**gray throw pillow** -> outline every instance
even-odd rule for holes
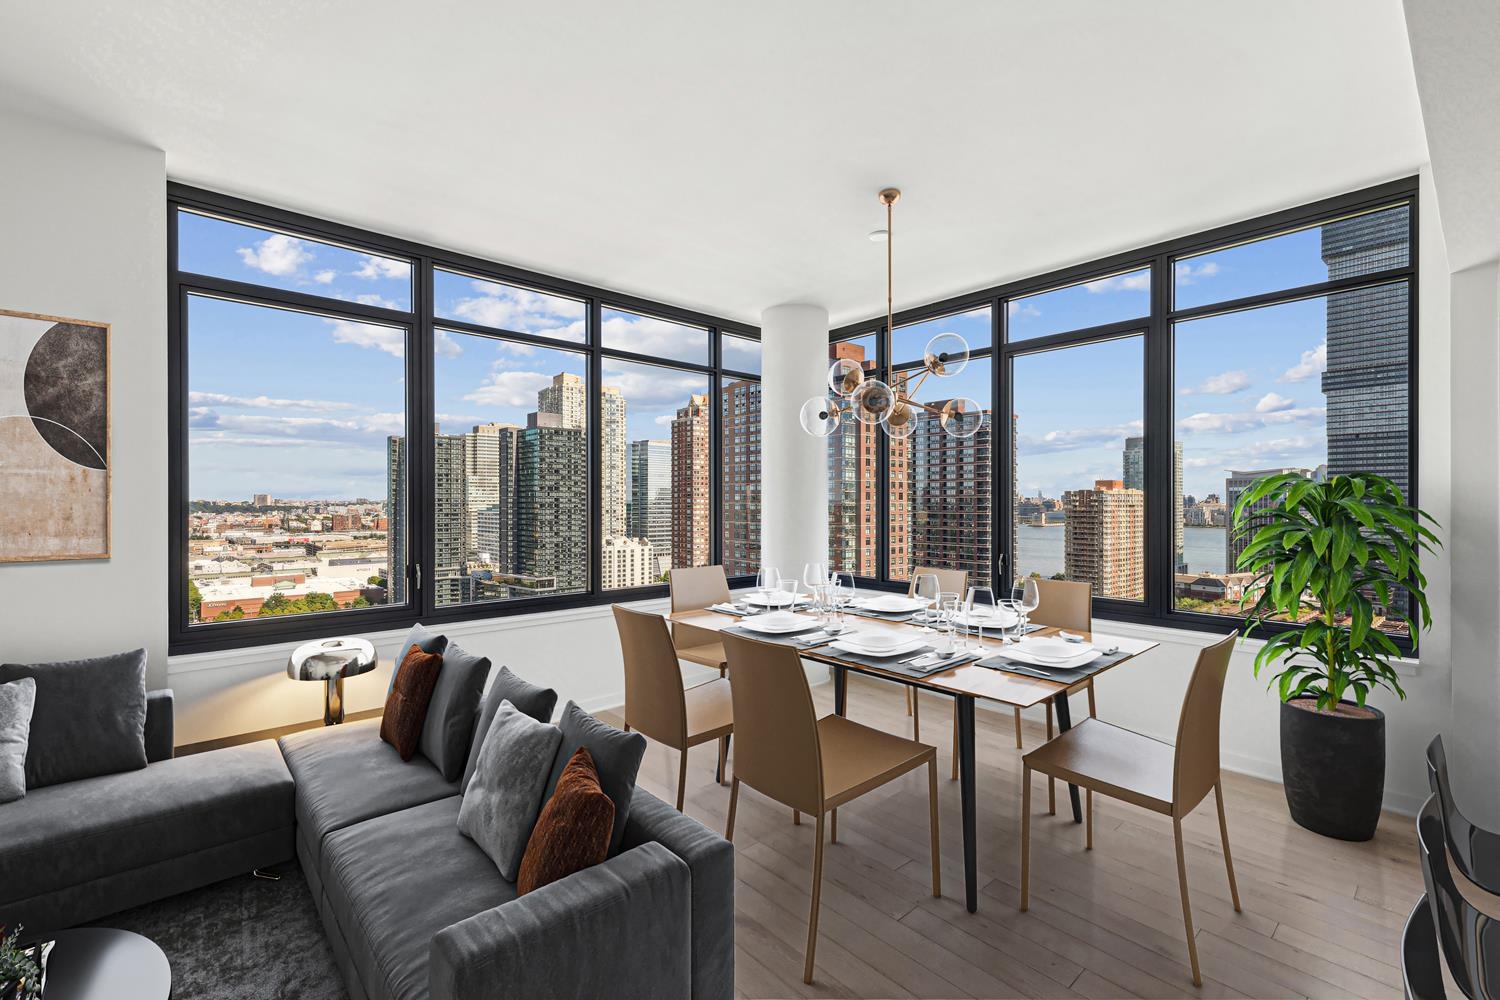
[[[0,683],[31,676],[37,684],[26,759],[27,788],[36,788],[148,766],[144,737],[146,710],[145,674],[147,650],[138,650],[97,658],[28,665],[0,664]]]
[[[30,726],[35,702],[36,683],[34,679],[27,677],[0,685],[0,804],[17,800],[24,796],[26,789],[26,776],[25,767]]]
[[[628,818],[639,768],[647,743],[641,733],[627,733],[600,721],[570,701],[564,709],[560,721],[562,739],[545,789],[544,800],[551,796],[569,760],[579,747],[587,748],[596,766],[602,789],[615,805],[615,816],[609,851],[611,856],[618,852]]]
[[[558,697],[554,690],[537,686],[521,678],[503,665],[483,698],[461,784],[461,790],[466,789],[472,779],[479,753],[489,727],[501,703],[508,701],[524,714],[540,722],[550,722]]]
[[[443,663],[429,703],[418,745],[419,751],[442,773],[444,780],[456,783],[464,772],[482,694],[491,666],[489,659],[469,653],[451,641],[443,653]]]
[[[416,645],[424,652],[443,654],[448,644],[447,636],[432,631],[418,623],[413,625],[395,655],[395,665],[388,686],[388,695],[393,688],[400,665],[411,646]]]
[[[562,734],[556,727],[533,720],[505,702],[498,709],[480,751],[478,764],[467,793],[463,796],[457,820],[458,830],[470,838],[488,855],[506,881],[515,883],[524,851],[543,804],[543,794]]]

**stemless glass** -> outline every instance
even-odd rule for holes
[[[944,637],[939,649],[951,654],[960,651],[956,637],[957,619],[960,615],[962,599],[957,593],[944,592],[939,595],[936,607],[939,631]]]
[[[913,596],[925,602],[926,607],[913,617],[912,621],[924,624],[921,631],[930,633],[932,629],[925,624],[934,620],[930,610],[937,601],[941,592],[938,577],[934,574],[918,574],[915,578],[913,588]]]
[[[975,630],[978,637],[978,648],[983,650],[983,621],[988,620],[994,621],[998,605],[993,588],[986,586],[969,587],[966,604],[966,616],[969,623]]]

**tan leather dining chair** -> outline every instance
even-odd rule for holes
[[[719,678],[685,689],[666,621],[660,616],[616,605],[613,609],[623,653],[625,682],[625,730],[633,729],[680,752],[679,774],[676,808],[683,809],[689,748],[714,740],[719,740],[719,774],[726,775],[729,740],[734,728],[729,681]]]
[[[1028,910],[1031,776],[1034,770],[1086,788],[1086,849],[1093,848],[1093,797],[1094,791],[1172,817],[1179,885],[1193,984],[1202,985],[1188,893],[1182,821],[1212,790],[1215,794],[1223,851],[1233,905],[1237,913],[1240,907],[1227,832],[1220,768],[1220,719],[1223,687],[1236,633],[1200,651],[1183,700],[1175,746],[1091,718],[1023,756],[1023,783],[1020,910]]]
[[[1090,633],[1092,629],[1092,593],[1090,584],[1082,582],[1038,579],[1039,605],[1029,616],[1031,623],[1055,627],[1072,633]],[[1093,677],[1069,689],[1070,694],[1082,689],[1086,690],[1090,717],[1098,717]],[[1050,698],[1045,702],[1047,739],[1051,740],[1055,735],[1054,700]],[[1049,814],[1056,814],[1055,781],[1049,778],[1048,787]],[[1022,748],[1019,707],[1016,711],[1016,747]]]
[[[819,914],[824,850],[825,813],[829,818],[832,842],[837,842],[837,808],[925,764],[928,770],[932,896],[940,896],[939,841],[936,751],[933,747],[861,725],[835,714],[818,719],[809,686],[796,649],[727,634],[724,639],[729,658],[733,706],[739,725],[735,764],[725,836],[732,841],[741,782],[778,802],[816,817],[811,899],[803,982],[812,983]]]
[[[708,566],[670,569],[668,576],[671,612],[675,614],[682,611],[699,610],[732,600],[726,574],[721,564]],[[716,632],[687,624],[675,623],[670,627],[677,658],[718,670],[722,679],[726,672],[723,647]]]

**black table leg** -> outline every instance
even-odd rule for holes
[[[842,716],[846,715],[847,687],[847,669],[841,666],[836,665],[832,666],[833,675],[835,704],[834,709],[836,715]]]
[[[720,784],[724,784],[724,765],[727,758],[732,738],[732,734],[724,737],[724,753],[721,760],[716,767],[716,781]]]
[[[962,807],[962,832],[965,874],[966,909],[971,913],[977,911],[976,802],[975,722],[975,699],[971,696],[955,695],[958,720],[958,751],[960,767],[960,791]]]
[[[1071,727],[1071,716],[1067,691],[1058,692],[1054,699],[1055,708],[1059,733],[1068,731]],[[1074,822],[1081,823],[1083,819],[1078,786],[1069,783],[1069,792]]]

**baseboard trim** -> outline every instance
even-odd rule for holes
[[[298,732],[323,727],[322,720],[310,720],[262,730],[212,739],[174,747],[174,756],[183,756],[272,739]],[[346,720],[350,722],[383,716],[383,708],[347,713]]]

